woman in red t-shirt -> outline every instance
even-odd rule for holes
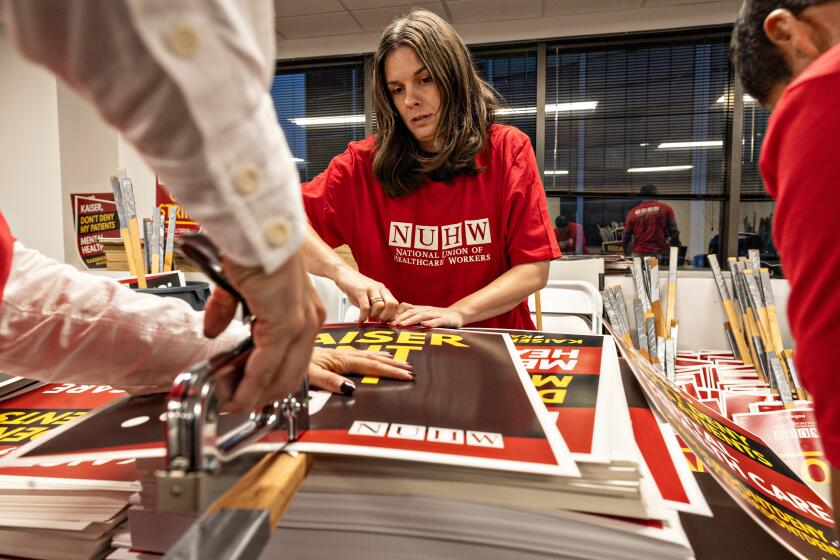
[[[480,79],[464,43],[449,24],[431,12],[418,10],[396,20],[385,30],[374,58],[373,98],[379,130],[376,135],[352,144],[331,162],[327,170],[303,187],[305,206],[311,225],[329,246],[349,245],[362,274],[381,282],[366,286],[371,318],[390,319],[395,326],[478,326],[533,329],[526,297],[546,284],[550,259],[559,256],[530,139],[516,128],[494,124],[495,96],[492,88]],[[334,260],[329,264],[342,272],[328,271],[323,250],[316,259],[311,242],[308,247],[310,271],[332,277],[343,290],[360,279]]]

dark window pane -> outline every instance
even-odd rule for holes
[[[645,184],[654,183],[662,195],[723,196],[726,173],[726,145],[728,140],[730,111],[720,99],[729,88],[731,80],[726,38],[712,38],[688,43],[622,45],[587,48],[548,47],[547,59],[545,185],[549,193],[577,192],[591,194],[633,195]]]
[[[361,61],[354,64],[344,64],[332,66],[317,66],[301,69],[281,69],[274,77],[271,90],[277,116],[293,155],[302,181],[309,181],[325,169],[333,157],[343,152],[349,142],[363,139],[365,126],[364,101],[364,67]]]
[[[744,107],[741,192],[739,234],[756,239],[754,246],[760,246],[762,260],[773,262],[778,261],[778,255],[772,240],[772,220],[775,204],[766,191],[760,175],[759,164],[762,143],[767,127],[769,112],[752,99],[745,95]]]
[[[498,92],[500,99],[500,108],[496,115],[496,121],[500,124],[515,126],[520,129],[530,137],[532,145],[536,146],[536,53],[532,51],[513,51],[508,53],[476,54],[475,59],[476,67],[483,78]]]

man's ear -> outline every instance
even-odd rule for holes
[[[763,27],[766,36],[781,52],[795,72],[797,67],[801,66],[804,59],[806,65],[820,54],[812,38],[807,25],[801,21],[788,10],[779,8],[774,10],[765,18]]]

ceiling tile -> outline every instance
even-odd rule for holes
[[[641,7],[644,0],[587,0],[585,3],[578,0],[544,0],[543,7],[543,16],[554,16],[595,12],[610,11],[615,11],[629,9],[637,9]]]
[[[710,0],[644,0],[643,6],[648,7],[676,5],[699,4],[709,3],[720,4],[720,2],[713,2]],[[740,0],[736,2],[732,2],[740,6]]]
[[[415,4],[404,6],[398,6],[369,10],[354,10],[352,13],[362,26],[365,31],[380,31],[389,24],[397,17],[406,14],[415,8],[422,8],[433,12],[446,19],[446,15],[441,2]]]
[[[491,21],[532,18],[541,16],[541,0],[519,0],[514,2],[509,0],[448,0],[447,5],[452,16],[453,23],[458,24]]]
[[[342,0],[342,4],[346,7],[347,10],[361,10],[399,6],[404,6],[418,3],[417,0]]]
[[[361,32],[360,27],[348,13],[327,14],[293,17],[277,18],[276,25],[278,31],[287,39],[292,39],[333,35],[338,35]]]
[[[275,17],[289,17],[327,13],[342,12],[346,11],[339,0],[275,0]]]

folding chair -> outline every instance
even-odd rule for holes
[[[602,324],[603,302],[600,294],[593,284],[582,281],[560,280],[549,280],[545,288],[529,296],[529,305],[538,330],[576,334],[601,334]]]

